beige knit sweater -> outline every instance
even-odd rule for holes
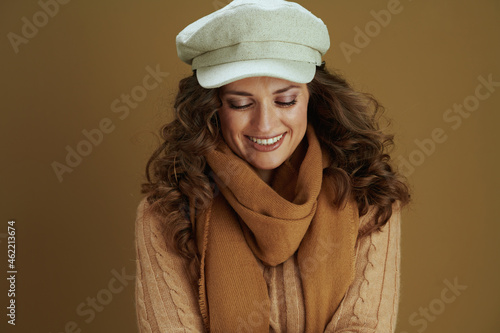
[[[158,221],[146,212],[147,203],[143,198],[137,210],[136,231],[137,268],[136,273],[136,306],[138,325],[140,333],[153,332],[203,332],[203,323],[199,311],[197,293],[190,285],[181,258],[175,253],[168,249],[161,234],[161,228]],[[389,333],[395,331],[399,296],[400,234],[400,212],[396,209],[391,219],[381,231],[360,239],[357,244],[356,276],[325,332],[334,333]],[[262,272],[267,284],[271,303],[269,332],[304,332],[305,317],[300,275],[295,255],[283,263],[274,267],[261,266]],[[369,221],[372,215],[369,213],[360,219],[361,228]],[[251,322],[244,326],[251,327]]]

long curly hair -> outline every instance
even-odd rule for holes
[[[360,216],[367,214],[370,207],[375,207],[375,215],[369,227],[360,231],[360,238],[380,229],[391,217],[393,204],[398,200],[403,206],[410,201],[409,189],[399,174],[391,167],[389,150],[394,144],[392,135],[386,134],[379,127],[379,121],[384,108],[369,94],[355,91],[341,76],[328,71],[324,64],[317,69],[314,79],[308,85],[310,96],[308,107],[308,120],[314,127],[322,147],[328,151],[331,158],[331,166],[324,172],[332,179],[336,191],[335,204],[340,205],[352,196],[357,201]],[[180,81],[178,93],[174,104],[175,114],[174,120],[163,126],[160,132],[163,143],[151,156],[146,167],[146,181],[142,186],[142,193],[146,195],[150,211],[162,221],[164,237],[168,245],[186,259],[187,266],[194,280],[198,273],[199,257],[192,221],[207,209],[214,197],[214,186],[210,169],[204,156],[217,146],[218,141],[222,139],[217,111],[222,105],[219,95],[219,89],[206,89],[200,86],[194,73]]]

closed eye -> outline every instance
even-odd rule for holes
[[[242,105],[233,104],[235,103],[230,101],[229,102],[229,106],[231,109],[238,110],[244,110],[253,106],[254,102]],[[298,100],[294,99],[288,102],[280,101],[275,101],[275,103],[278,107],[287,108],[285,107],[290,107],[296,104]]]
[[[229,105],[231,109],[240,110],[242,110],[248,108],[253,104],[251,103],[252,104],[242,105],[235,105],[231,103],[229,104],[231,105]]]
[[[297,101],[295,98],[293,101],[287,102],[282,102],[276,101],[275,103],[281,107],[289,107],[294,105],[298,102]]]

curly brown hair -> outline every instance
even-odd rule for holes
[[[410,201],[409,190],[403,179],[391,166],[388,151],[394,144],[392,135],[386,134],[379,128],[379,120],[384,108],[369,94],[355,91],[340,75],[328,72],[324,63],[317,70],[314,79],[308,85],[310,96],[308,107],[308,120],[313,126],[323,148],[328,150],[332,164],[325,172],[332,180],[336,190],[335,205],[341,205],[347,198],[354,197],[358,204],[360,216],[366,215],[370,207],[376,207],[373,222],[359,233],[361,237],[380,229],[391,217],[393,204],[398,200],[403,206]],[[199,258],[191,220],[203,213],[214,197],[214,183],[211,177],[211,172],[204,155],[215,148],[221,137],[217,110],[222,106],[218,89],[206,89],[200,86],[194,73],[180,81],[178,93],[174,105],[175,119],[161,128],[163,143],[151,156],[146,167],[147,182],[142,185],[142,193],[146,195],[152,213],[161,219],[166,243],[186,259],[193,278],[198,274]]]

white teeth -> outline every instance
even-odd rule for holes
[[[249,137],[252,141],[260,145],[269,145],[273,144],[277,142],[282,138],[284,134],[282,134],[278,136],[273,138],[267,139],[258,139],[253,137]]]

